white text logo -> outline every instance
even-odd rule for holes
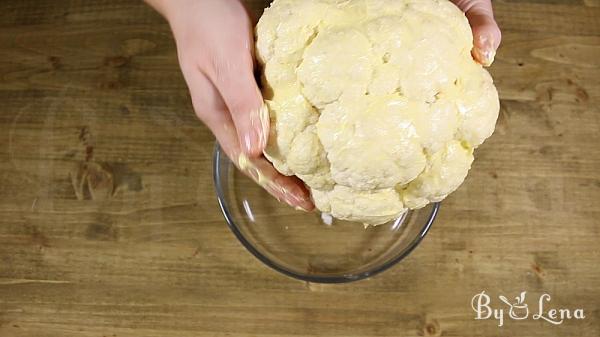
[[[521,292],[519,296],[516,296],[514,302],[509,301],[505,296],[501,295],[497,297],[501,300],[496,303],[492,303],[491,297],[483,291],[472,298],[471,305],[476,314],[474,319],[483,320],[493,318],[497,320],[500,327],[504,325],[505,313],[507,313],[509,318],[513,320],[524,320],[530,317],[534,320],[542,320],[555,325],[563,324],[564,320],[575,319],[585,319],[584,309],[555,308],[551,306],[551,296],[545,293],[540,296],[537,302],[537,308],[530,310],[526,302],[526,291]],[[492,308],[496,304],[503,308]]]

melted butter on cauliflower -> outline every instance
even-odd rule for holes
[[[488,72],[472,60],[472,34],[465,15],[446,0],[276,0],[265,12],[257,26],[257,57],[263,67],[264,94],[270,114],[271,132],[265,155],[282,174],[299,176],[310,189],[317,208],[340,219],[379,225],[395,218],[409,209],[416,209],[443,199],[463,182],[473,160],[473,150],[492,134],[499,111],[498,95]]]

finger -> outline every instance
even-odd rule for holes
[[[266,109],[263,104],[262,96],[259,91],[252,72],[251,59],[246,60],[242,60],[229,57],[223,57],[213,62],[219,65],[215,65],[215,71],[207,74],[217,88],[225,103],[230,113],[243,149],[246,154],[252,157],[260,156],[266,145],[269,125]]]
[[[235,126],[226,106],[212,82],[198,71],[197,76],[186,76],[186,80],[190,89],[193,105],[197,115],[213,133],[227,155],[240,170],[250,177],[276,198],[287,203],[293,207],[298,207],[307,211],[314,209],[309,193],[302,182],[298,178],[283,176],[264,158],[257,158],[249,159],[241,150]]]
[[[312,211],[315,207],[310,198],[310,194],[301,180],[294,176],[285,176],[276,171],[270,162],[263,157],[259,158],[249,158],[242,154],[238,158],[238,167],[272,195],[276,197],[279,201],[283,201],[294,207],[307,211]]]
[[[241,21],[239,14],[231,18],[226,16],[222,19],[229,22],[223,27],[229,27],[219,33],[220,42],[212,44],[211,50],[205,54],[205,58],[202,63],[203,70],[208,77],[218,90],[229,110],[237,131],[243,149],[246,154],[253,157],[260,156],[266,145],[269,129],[268,117],[259,88],[254,77],[253,45],[250,22],[245,12]],[[239,10],[244,11],[243,7]]]
[[[472,53],[474,58],[483,65],[488,66],[493,63],[497,48],[499,47],[501,40],[501,32],[494,18],[491,0],[452,0],[460,9],[464,11],[469,21],[473,31],[474,40],[474,48]]]

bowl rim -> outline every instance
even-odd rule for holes
[[[216,195],[219,206],[229,228],[246,249],[259,260],[270,268],[287,276],[303,281],[315,283],[346,283],[365,279],[378,274],[390,268],[408,256],[420,243],[429,231],[438,214],[441,204],[440,202],[432,203],[433,207],[428,219],[417,237],[404,249],[396,256],[380,266],[379,267],[356,274],[337,276],[325,276],[301,274],[288,269],[278,264],[267,257],[248,241],[237,226],[229,209],[225,201],[224,192],[224,187],[221,182],[221,170],[219,164],[222,157],[231,162],[226,156],[218,143],[216,142],[213,155],[213,181]]]

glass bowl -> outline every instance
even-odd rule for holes
[[[337,220],[316,211],[310,213],[299,211],[277,201],[253,181],[237,170],[217,144],[214,152],[213,175],[217,197],[222,212],[229,227],[245,248],[266,265],[288,276],[305,281],[319,283],[340,283],[354,281],[366,278],[386,270],[406,257],[423,239],[433,222],[440,207],[439,203],[431,204],[421,210],[408,212],[398,219],[382,225],[365,227],[363,224]]]

